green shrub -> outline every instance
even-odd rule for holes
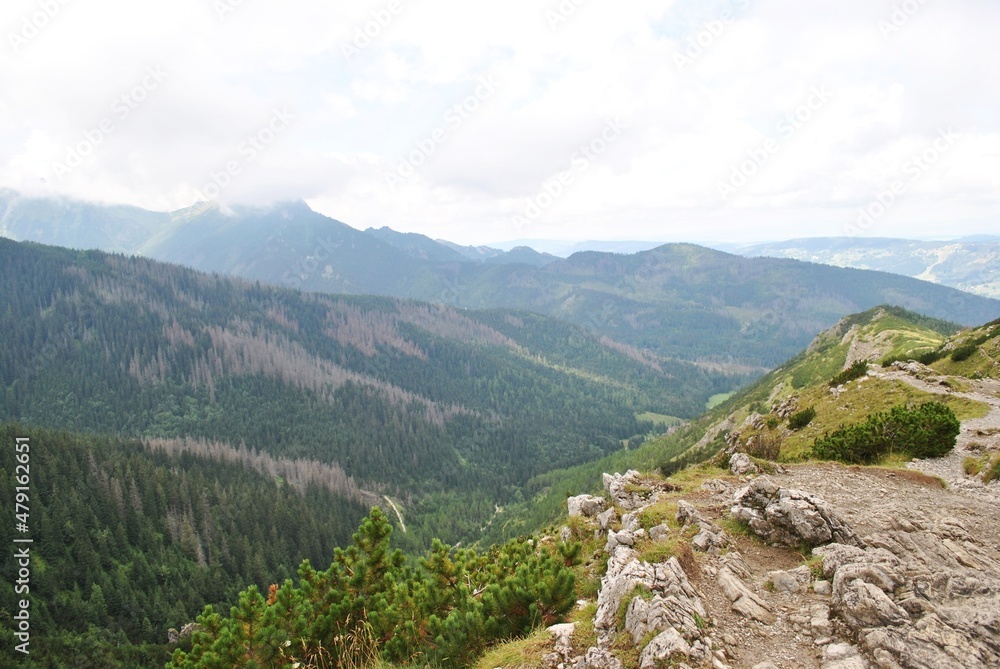
[[[960,429],[960,423],[951,409],[938,402],[927,402],[914,409],[903,406],[893,407],[890,411],[873,414],[863,423],[842,428],[815,441],[812,452],[815,457],[857,464],[871,464],[890,454],[903,453],[916,458],[939,457],[949,452],[954,448]]]
[[[926,365],[930,365],[944,357],[944,351],[936,350],[922,354],[916,358],[917,362]]]
[[[866,376],[869,366],[868,360],[858,360],[847,369],[838,374],[831,379],[829,383],[830,387],[835,387],[847,382]]]
[[[789,428],[794,431],[802,429],[811,423],[816,416],[816,411],[814,407],[808,407],[792,415],[789,419]]]
[[[953,362],[960,362],[965,360],[972,356],[978,349],[979,343],[971,342],[953,350],[950,357]]]

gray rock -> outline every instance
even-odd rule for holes
[[[745,488],[737,492],[731,512],[734,517],[747,523],[759,535],[766,540],[795,547],[805,543],[812,547],[833,542],[863,547],[863,543],[850,526],[836,515],[827,503],[815,496],[799,490],[781,488],[767,477],[760,477]]]
[[[595,647],[590,647],[586,652],[584,656],[578,660],[572,669],[624,669],[621,663],[611,652]]]
[[[810,581],[811,577],[808,567],[802,566],[792,570],[786,571],[773,571],[769,573],[769,579],[775,591],[779,592],[792,593],[798,592],[806,589]]]
[[[664,524],[660,524],[649,529],[649,535],[652,540],[658,542],[668,540],[670,531],[668,526]]]
[[[637,516],[631,513],[627,513],[622,516],[622,522],[621,529],[634,532],[641,528],[641,524]]]
[[[669,628],[652,639],[642,652],[640,656],[640,669],[654,669],[661,666],[670,660],[679,659],[685,659],[691,654],[691,647],[676,630]]]
[[[693,523],[699,523],[703,521],[702,517],[695,507],[685,500],[678,500],[678,510],[676,515],[676,519],[684,528]]]
[[[612,475],[607,473],[603,474],[603,480],[604,488],[615,505],[626,510],[636,510],[655,501],[655,494],[643,482],[641,474],[634,470],[629,470],[624,475],[617,473]]]
[[[669,627],[679,630],[690,638],[697,638],[701,633],[697,620],[707,620],[707,614],[698,595],[675,557],[655,566],[635,559],[630,549],[622,548],[608,560],[608,572],[602,580],[594,623],[599,642],[603,645],[611,641],[616,634],[617,616],[623,602],[629,602],[626,612],[626,630],[640,639],[650,631],[661,631]],[[653,594],[649,602],[633,593],[640,585]]]
[[[580,516],[589,517],[593,517],[599,514],[604,508],[606,503],[605,499],[585,494],[567,498],[568,514],[571,517]]]
[[[606,530],[610,528],[613,523],[617,521],[618,517],[615,509],[612,507],[597,515],[597,519],[602,530]]]
[[[825,646],[823,652],[823,669],[867,669],[867,665],[856,648],[846,643],[839,643]]]
[[[769,625],[774,623],[776,619],[766,603],[751,590],[729,566],[723,566],[717,574],[717,583],[731,602],[733,610],[747,617]]]
[[[813,583],[813,591],[818,595],[824,596],[828,596],[831,594],[832,590],[830,582],[826,580],[818,580]]]
[[[729,545],[730,541],[728,535],[718,527],[706,522],[700,524],[701,530],[692,540],[692,544],[693,548],[699,551],[717,554],[719,550]]]
[[[737,452],[730,457],[730,471],[734,474],[738,476],[753,474],[757,474],[761,471],[746,453]]]

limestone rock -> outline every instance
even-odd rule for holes
[[[730,471],[735,475],[740,476],[752,474],[758,474],[760,471],[758,467],[746,453],[737,452],[733,454],[730,459]]]
[[[668,526],[664,524],[660,524],[649,529],[649,535],[652,540],[658,542],[668,540],[670,531]]]
[[[638,509],[652,502],[655,497],[651,489],[643,484],[641,474],[634,470],[628,470],[624,475],[617,473],[612,475],[605,473],[603,477],[604,488],[610,497],[614,504],[626,510],[633,510]]]
[[[703,522],[700,514],[694,506],[685,500],[678,500],[678,511],[676,515],[676,519],[684,528],[693,523]]]
[[[772,624],[777,620],[766,603],[749,588],[739,576],[739,572],[749,573],[745,568],[741,569],[730,564],[719,569],[716,579],[718,584],[732,604],[733,609],[744,616],[766,624]]]
[[[606,503],[605,499],[585,494],[567,498],[568,514],[571,517],[579,516],[590,517],[594,517],[601,513],[604,509]]]
[[[621,662],[610,652],[596,647],[592,647],[587,650],[585,654],[573,667],[573,669],[623,669]]]
[[[767,477],[761,477],[736,493],[731,515],[745,522],[760,536],[769,541],[796,547],[803,543],[813,546],[834,542],[862,547],[863,543],[850,526],[836,515],[827,503],[815,496],[799,490],[781,488]]]
[[[778,592],[793,593],[798,592],[807,588],[811,579],[811,574],[807,566],[802,566],[792,570],[786,571],[773,571],[769,573],[769,580],[773,586],[774,590]]]
[[[857,649],[849,644],[845,643],[839,643],[826,646],[823,652],[823,669],[866,669],[867,666]]]
[[[691,652],[691,647],[676,630],[669,628],[652,639],[642,652],[640,658],[640,669],[654,669],[661,666],[670,660],[687,658]]]
[[[597,515],[597,519],[602,530],[606,530],[610,528],[612,524],[618,520],[617,511],[612,507]]]

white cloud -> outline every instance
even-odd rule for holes
[[[782,0],[641,0],[625,4],[588,0],[553,27],[550,14],[560,2],[461,3],[454,0],[374,0],[345,4],[303,0],[185,0],[152,4],[116,0],[64,1],[10,0],[0,10],[0,185],[169,209],[185,206],[279,107],[293,111],[296,120],[237,174],[219,197],[233,202],[303,197],[329,215],[359,227],[387,225],[463,242],[483,242],[519,236],[511,220],[610,118],[628,118],[629,129],[532,223],[532,235],[564,238],[757,239],[839,233],[943,127],[961,128],[963,138],[924,174],[867,233],[885,236],[939,235],[942,221],[956,234],[996,231],[1000,81],[986,74],[1000,69],[1000,54],[993,45],[1000,7],[985,0],[924,3],[901,22],[892,0],[851,0],[819,6]],[[439,127],[448,132],[411,178],[391,191],[384,176]],[[162,67],[169,75],[125,119],[114,118],[113,103],[137,85],[148,67]],[[115,127],[72,172],[59,178],[52,167],[109,116]],[[717,187],[772,138],[779,146],[732,197],[721,199]],[[447,122],[449,110],[467,98],[484,75],[500,82],[497,90],[455,125]],[[834,95],[789,135],[778,125],[804,104],[815,86],[826,86]],[[33,17],[54,1],[60,9],[32,33]],[[676,54],[687,54],[691,61],[678,68]],[[348,61],[344,45],[358,49]]]

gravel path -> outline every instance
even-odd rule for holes
[[[959,490],[969,490],[979,494],[985,492],[1000,503],[1000,481],[984,486],[979,478],[966,476],[963,469],[963,462],[968,457],[981,457],[984,453],[1000,451],[1000,381],[993,379],[973,380],[962,378],[960,382],[971,386],[972,390],[965,392],[955,391],[941,383],[950,377],[939,376],[927,367],[912,365],[908,371],[896,370],[879,373],[877,377],[888,380],[897,380],[923,391],[939,395],[961,397],[988,405],[991,409],[985,417],[963,421],[955,448],[949,455],[939,458],[913,460],[908,467],[945,480],[949,485]]]

